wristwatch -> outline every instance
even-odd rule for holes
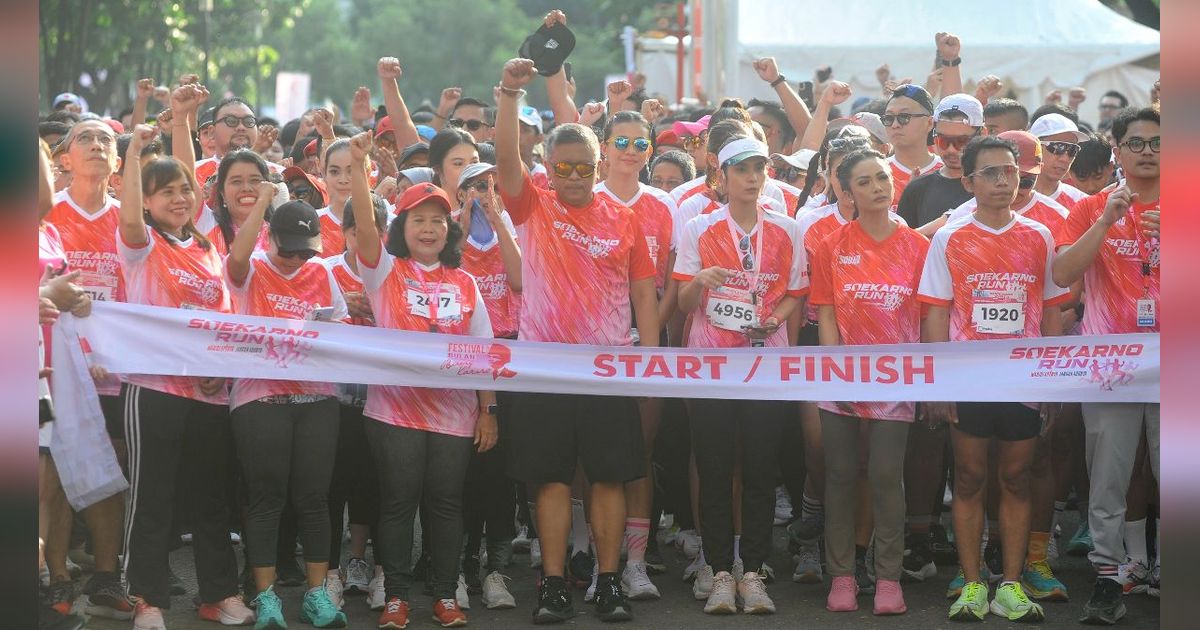
[[[492,415],[496,415],[498,408],[498,404],[493,403],[486,406],[485,410],[487,414]]]
[[[782,74],[779,74],[777,79],[768,84],[773,88],[786,81],[786,77]]]
[[[941,66],[948,66],[946,67],[955,66],[959,66],[962,60],[960,56],[950,60],[944,59],[939,60]]]

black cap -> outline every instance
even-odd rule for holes
[[[927,90],[921,86],[914,84],[904,84],[895,89],[888,101],[898,97],[906,97],[915,101],[931,114],[934,112],[936,106],[931,96]]]
[[[208,126],[215,124],[214,116],[215,108],[208,108],[199,114],[197,121],[197,130],[202,129]]]
[[[403,164],[416,155],[423,153],[427,155],[429,151],[427,143],[419,142],[410,145],[403,149],[397,164]]]
[[[321,254],[321,227],[317,211],[305,201],[296,200],[288,202],[276,208],[270,222],[270,233],[276,239],[281,250],[290,251],[311,250]]]
[[[518,51],[519,56],[533,61],[539,73],[543,76],[550,76],[556,74],[575,47],[576,40],[574,34],[563,24],[557,22],[548,29],[544,24],[534,33],[525,39]]]

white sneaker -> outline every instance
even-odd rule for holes
[[[764,581],[769,584],[774,582],[775,578],[775,573],[773,569],[765,562],[761,566],[759,572],[763,577]]]
[[[133,630],[166,630],[165,624],[162,612],[159,608],[144,603],[140,603],[136,605],[133,621]]]
[[[655,600],[661,597],[657,588],[648,577],[646,564],[642,562],[629,562],[622,573],[621,586],[629,600]]]
[[[460,573],[457,584],[455,598],[460,609],[469,610],[470,606],[469,596],[465,579],[465,575]]]
[[[213,604],[203,604],[199,607],[198,614],[199,618],[208,621],[214,621],[223,625],[236,626],[253,624],[256,619],[255,613],[245,604],[242,597],[235,595]]]
[[[736,582],[740,582],[744,573],[744,564],[741,558],[736,558],[733,563],[731,574],[732,574]]]
[[[815,544],[801,544],[800,552],[796,557],[797,564],[792,579],[793,583],[818,584],[823,581],[823,574],[819,556],[819,546]]]
[[[790,497],[785,487],[781,485],[776,488],[776,497],[774,519],[774,525],[778,526],[787,524],[792,519],[793,513],[793,507],[790,500]]]
[[[242,540],[240,533],[232,531],[231,530],[230,534],[230,540],[231,544],[236,545],[241,544]]]
[[[743,610],[747,614],[772,614],[776,612],[775,605],[767,593],[761,575],[754,572],[747,572],[737,583],[737,599],[741,601]]]
[[[345,592],[367,593],[369,589],[369,584],[371,577],[371,567],[362,558],[351,558],[347,565],[345,585]]]
[[[344,603],[343,592],[345,588],[341,579],[340,573],[338,569],[332,569],[327,572],[327,576],[324,582],[325,589],[330,599],[338,610],[342,610]]]
[[[676,542],[687,558],[694,559],[699,555],[702,545],[702,541],[701,537],[697,531],[693,529],[689,529],[680,532]]]
[[[704,559],[698,554],[685,569],[682,578],[683,581],[689,581],[696,577],[699,571],[706,566]]]
[[[507,577],[494,570],[486,576],[482,585],[482,601],[487,609],[509,609],[517,607],[515,599],[506,586]]]
[[[1118,581],[1122,586],[1124,595],[1137,594],[1148,594],[1152,578],[1151,570],[1139,559],[1135,562],[1128,562],[1119,566],[1118,571]]]
[[[530,541],[529,547],[530,561],[530,568],[537,568],[542,566],[542,556],[540,544],[540,539],[535,538]]]
[[[699,571],[695,573],[695,579],[692,586],[693,597],[698,600],[705,600],[709,599],[714,587],[714,574],[711,565],[703,565]]]
[[[657,536],[659,545],[664,546],[672,545],[676,544],[680,531],[678,525],[673,524],[668,527],[659,528]]]
[[[738,588],[733,577],[730,573],[723,571],[713,577],[710,593],[703,610],[708,614],[733,614],[737,613],[736,594]],[[711,568],[707,569],[711,572]]]
[[[529,531],[528,526],[522,525],[519,529],[517,535],[512,541],[512,548],[514,553],[522,553],[528,551],[532,542],[528,536]]]
[[[375,611],[383,610],[386,602],[386,593],[385,588],[384,575],[381,569],[377,567],[376,573],[369,582],[367,590],[368,596],[367,600],[370,610]]]

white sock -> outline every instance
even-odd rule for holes
[[[706,559],[705,559],[703,547],[701,547],[699,552],[698,559],[701,567],[707,565]]]
[[[588,549],[589,531],[589,527],[586,521],[586,513],[582,501],[572,499],[572,541],[573,549],[572,553],[584,552]]]
[[[1146,538],[1146,518],[1135,521],[1126,521],[1124,524],[1124,541],[1126,549],[1126,553],[1131,563],[1141,561],[1145,566],[1150,567],[1149,563]]]
[[[735,562],[740,558],[740,535],[734,535],[733,554],[733,558]]]

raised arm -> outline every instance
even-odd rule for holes
[[[779,73],[775,57],[765,57],[754,61],[754,67],[760,78],[767,82],[775,91],[794,131],[796,140],[802,138],[813,117],[799,96],[786,80],[784,76]],[[786,147],[785,151],[791,151],[794,147]]]
[[[799,149],[805,149],[820,150],[828,125],[829,114],[833,107],[848,100],[852,94],[852,90],[848,84],[838,81],[833,81],[822,93],[815,109],[811,116],[811,120],[804,132]]]
[[[579,116],[566,76],[565,68],[561,68],[554,74],[546,77],[546,84],[547,94],[551,109],[554,115],[554,124],[560,124],[578,122]],[[566,15],[560,10],[551,10],[544,18],[544,26],[550,27],[557,23],[566,24]]]
[[[533,61],[518,58],[509,60],[504,66],[499,86],[500,95],[497,110],[496,121],[495,146],[499,189],[505,195],[511,197],[519,196],[522,192],[525,168],[520,156],[518,106],[520,99],[525,93],[524,87],[530,83],[536,74]]]
[[[1085,272],[1095,260],[1110,228],[1118,220],[1127,214],[1136,197],[1123,184],[1110,193],[1102,214],[1073,244],[1060,250],[1052,261],[1052,274],[1054,283],[1060,287],[1069,287],[1083,278]]]
[[[238,287],[243,286],[249,273],[250,259],[252,255],[262,227],[266,210],[277,192],[277,187],[268,180],[264,180],[258,184],[256,191],[257,197],[254,207],[229,246],[229,253],[226,259],[226,270],[231,281]]]
[[[130,247],[139,248],[147,244],[146,225],[143,214],[144,202],[142,192],[141,165],[139,157],[143,147],[154,139],[157,129],[140,123],[133,128],[132,137],[127,147],[122,166],[122,191],[119,215],[119,230],[122,241]]]
[[[137,81],[135,90],[136,94],[131,119],[132,126],[143,124],[146,122],[147,107],[150,99],[153,95],[155,90],[155,86],[153,80],[148,78],[142,78]]]
[[[193,217],[198,213],[204,202],[202,188],[195,179],[195,162],[194,147],[188,121],[194,118],[193,114],[208,100],[209,92],[205,87],[197,84],[191,84],[178,87],[171,93],[171,110],[176,113],[172,118],[172,156],[182,162],[191,179],[190,184],[196,194],[197,204],[193,211]]]
[[[514,292],[519,294],[522,290],[522,266],[521,251],[512,233],[500,214],[502,203],[495,191],[496,187],[493,176],[488,174],[490,205],[484,209],[485,215],[492,229],[497,235],[502,261],[510,288]],[[472,200],[478,193],[472,189],[470,193]]]
[[[960,64],[961,41],[959,37],[951,33],[941,32],[936,35],[938,58],[943,61],[954,62],[953,65],[943,65],[941,75],[941,90],[940,94],[942,97],[963,92]]]
[[[462,94],[462,88],[458,87],[449,87],[442,90],[439,101],[438,107],[431,122],[431,127],[437,131],[441,131],[448,120],[456,105],[461,98]]]
[[[356,238],[359,258],[366,264],[373,267],[378,264],[382,248],[381,237],[375,222],[374,210],[368,178],[369,160],[373,139],[373,133],[367,130],[351,138],[351,200],[356,229]]]
[[[392,124],[397,148],[403,148],[420,141],[420,137],[413,123],[398,86],[398,80],[402,73],[399,60],[394,57],[382,57],[377,64],[377,70],[381,81],[386,110]]]

